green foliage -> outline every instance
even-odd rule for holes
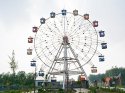
[[[90,90],[89,93],[96,93],[96,89],[98,88],[94,87],[90,87],[89,90]]]
[[[121,90],[123,89],[115,88],[110,89],[112,88],[100,88],[100,92],[101,91],[108,93],[125,93],[125,91]]]
[[[9,73],[4,73],[0,74],[0,87],[2,88],[3,86],[3,90],[8,90],[12,89],[17,90],[24,90],[28,91],[28,90],[33,88],[34,81],[33,74],[34,73],[29,73],[27,74],[23,71],[19,71],[18,73],[14,75]]]
[[[58,89],[58,93],[64,93],[64,90],[62,89]]]
[[[22,93],[22,91],[18,90],[8,90],[4,91],[3,92],[1,91],[0,93]]]

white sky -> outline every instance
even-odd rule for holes
[[[125,58],[124,60],[125,54],[125,13],[124,9],[125,9],[124,3],[125,5],[125,0],[0,0],[0,44],[1,42],[0,51],[0,73],[6,72],[10,72],[9,61],[8,55],[12,56],[11,55],[13,49],[14,51],[15,49],[16,59],[18,62],[18,71],[22,70],[28,72],[32,72],[34,68],[30,67],[30,62],[32,58],[27,55],[26,51],[29,46],[27,42],[27,38],[31,35],[32,31],[32,26],[37,25],[35,26],[40,26],[39,19],[42,17],[48,18],[50,13],[50,12],[55,11],[53,12],[59,13],[62,9],[66,9],[66,10],[71,12],[75,9],[79,10],[79,14],[84,15],[82,14],[89,13],[90,15],[92,20],[98,20],[99,22],[99,26],[97,29],[106,31],[106,35],[105,40],[108,44],[108,48],[104,53],[106,60],[104,63],[100,63],[94,64],[98,66],[98,73],[103,73],[108,69],[112,68],[112,66],[123,67],[125,67]]]

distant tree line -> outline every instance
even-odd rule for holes
[[[124,86],[125,86],[125,68],[119,67],[121,68],[116,67],[108,70],[103,74],[92,75],[92,73],[89,77],[90,81],[94,83],[95,80],[99,81],[97,82],[100,83],[104,82],[104,78],[108,77],[112,77],[114,80],[114,77],[118,77],[119,76],[121,80],[121,85]]]
[[[34,85],[34,74],[32,73],[27,73],[27,75],[24,71],[20,71],[16,74],[12,74],[8,72],[9,73],[4,73],[0,74],[0,90],[4,90],[15,89],[19,90],[17,89],[23,89],[21,90],[26,89],[32,89]]]

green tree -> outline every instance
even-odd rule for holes
[[[29,88],[33,88],[34,84],[34,73],[29,73],[27,74],[26,75],[26,80],[25,85],[29,87]]]
[[[14,76],[15,74],[15,72],[18,66],[16,61],[15,60],[15,53],[13,49],[12,56],[11,58],[9,55],[9,57],[11,61],[9,62],[11,70],[12,70]]]
[[[24,88],[26,80],[26,73],[23,71],[19,71],[17,74],[18,81],[19,83],[22,87],[22,90]]]
[[[3,74],[3,79],[2,77],[3,82],[3,86],[5,86],[9,88],[10,84],[11,86],[10,74],[11,73],[5,73],[7,74]]]

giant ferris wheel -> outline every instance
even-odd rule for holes
[[[58,76],[63,76],[63,88],[65,88],[66,80],[68,80],[71,75],[83,75],[88,79],[85,71],[84,68],[85,65],[91,65],[91,69],[92,73],[96,73],[97,72],[97,68],[92,60],[95,55],[97,55],[99,57],[99,61],[104,61],[105,59],[103,54],[102,54],[98,51],[98,47],[102,47],[100,48],[105,49],[107,48],[107,43],[99,39],[104,37],[105,35],[105,31],[100,30],[96,30],[96,27],[98,27],[98,21],[90,21],[89,18],[90,20],[89,14],[80,15],[78,12],[78,10],[73,10],[73,12],[68,12],[68,11],[64,9],[59,13],[51,12],[49,18],[43,18],[43,16],[40,20],[41,25],[38,27],[34,26],[32,31],[33,31],[35,35],[28,38],[28,43],[33,43],[34,45],[34,49],[38,58],[40,59],[41,63],[45,70],[48,75],[48,79],[50,76],[54,76],[60,75]],[[26,50],[28,55],[32,55],[32,53],[33,49],[30,48]]]

